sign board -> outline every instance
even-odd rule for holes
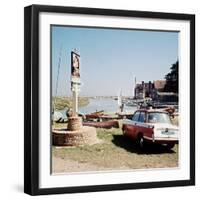
[[[74,83],[80,83],[80,55],[72,51],[71,54],[71,81]]]

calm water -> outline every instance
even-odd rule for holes
[[[80,113],[85,114],[91,113],[94,112],[103,110],[105,112],[114,113],[119,112],[119,108],[116,100],[114,100],[110,98],[102,98],[100,99],[89,99],[89,104],[87,106],[83,107],[82,107],[78,109]],[[65,110],[55,111],[54,116],[54,118],[55,120],[61,118],[66,118],[66,109],[63,109]],[[124,106],[124,113],[132,113],[137,109],[136,107]]]
[[[99,99],[92,99],[88,100],[90,101],[88,105],[84,107],[80,108],[79,109],[80,112],[86,114],[91,113],[97,111],[104,110],[106,112],[119,112],[119,108],[116,100],[109,98],[103,98]],[[136,109],[136,107],[132,107],[124,106],[124,112],[131,113],[129,112],[134,112]]]

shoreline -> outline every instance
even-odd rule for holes
[[[55,110],[61,110],[71,108],[73,103],[72,101],[73,101],[72,97],[52,97],[52,107],[55,107]],[[89,98],[87,97],[78,97],[78,101],[79,107],[83,107],[88,105],[89,103]]]

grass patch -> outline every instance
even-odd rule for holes
[[[66,108],[72,108],[72,97],[53,97],[52,100],[52,104],[53,108],[55,105],[55,109],[58,110],[62,110]],[[78,101],[79,107],[83,107],[89,104],[89,98],[85,97],[78,97]]]
[[[57,148],[53,147],[53,156],[62,158],[62,159],[78,161],[78,163],[86,163],[90,165],[99,166],[96,168],[109,169],[138,169],[145,168],[168,167],[173,167],[178,166],[178,149],[177,144],[172,150],[168,150],[164,147],[158,146],[149,146],[148,150],[142,151],[134,144],[132,140],[123,136],[120,128],[104,129],[97,128],[97,133],[98,137],[102,142],[91,146],[87,145],[81,147],[65,148]]]

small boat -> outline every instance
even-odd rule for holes
[[[104,110],[100,110],[102,111],[98,111],[88,114],[85,115],[86,120],[99,118],[100,117],[104,115]]]
[[[118,113],[118,117],[121,119],[132,119],[133,115],[133,113]]]
[[[109,129],[113,127],[115,128],[119,128],[119,124],[117,120],[108,120],[110,121],[96,122],[83,122],[83,126],[90,126],[98,128],[104,128]]]
[[[100,118],[100,120],[105,121],[112,120],[116,120],[121,119],[118,114],[114,114],[116,115],[102,115]]]
[[[168,108],[163,109],[171,115],[175,112],[175,108],[173,107],[166,107]]]
[[[154,105],[153,108],[158,110],[162,110],[168,112],[171,116],[176,110],[174,105],[160,104],[161,105],[158,104],[156,105]]]
[[[125,105],[131,107],[135,107],[139,104],[135,103],[137,102],[131,101],[130,100],[126,102]]]

